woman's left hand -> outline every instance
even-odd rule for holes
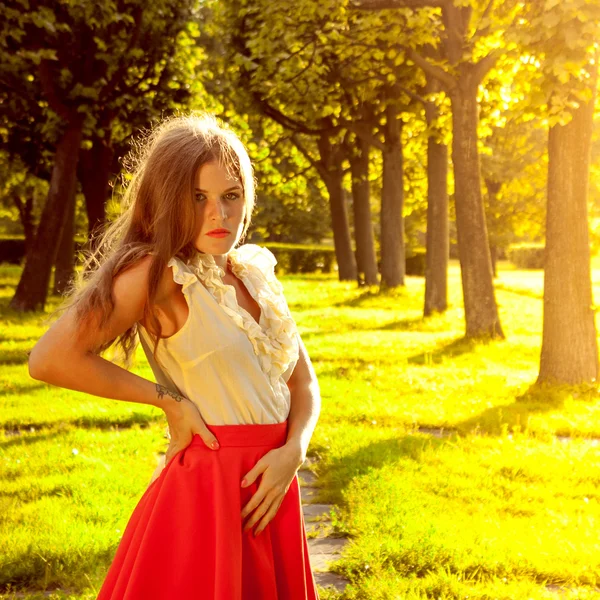
[[[292,443],[288,443],[282,447],[271,450],[258,460],[254,467],[246,475],[242,481],[242,487],[249,487],[262,472],[262,477],[258,488],[250,500],[243,508],[241,515],[243,521],[249,513],[253,513],[243,528],[246,532],[259,522],[254,534],[256,536],[261,533],[277,512],[295,476],[297,471],[304,461],[300,448]]]

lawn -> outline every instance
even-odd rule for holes
[[[423,279],[408,277],[406,288],[380,295],[326,275],[282,277],[288,300],[319,378],[323,401],[321,416],[308,453],[317,459],[321,501],[338,505],[333,515],[335,531],[351,539],[336,569],[351,580],[343,599],[475,599],[600,598],[600,514],[600,398],[595,390],[576,388],[530,389],[537,375],[541,338],[543,277],[540,271],[519,271],[501,263],[496,287],[506,341],[475,345],[461,340],[464,324],[458,266],[450,268],[450,309],[443,315],[422,319]],[[18,267],[0,267],[0,359],[3,369],[0,410],[4,433],[0,445],[0,589],[26,587],[30,599],[45,597],[32,590],[60,588],[68,592],[52,594],[51,598],[94,599],[130,513],[144,491],[165,442],[163,413],[154,407],[105,399],[45,385],[28,377],[25,352],[44,331],[41,312],[24,318],[6,309],[19,275]],[[136,374],[153,378],[139,347]],[[600,297],[600,269],[594,269],[595,299]],[[443,436],[431,435],[430,428],[443,429]],[[338,597],[332,592],[323,592],[323,600]]]

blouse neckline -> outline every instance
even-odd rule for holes
[[[299,348],[296,325],[287,305],[281,284],[274,275],[275,257],[268,249],[254,244],[246,244],[228,252],[228,262],[234,275],[242,281],[250,294],[262,309],[259,324],[251,314],[238,304],[234,286],[223,282],[225,270],[217,264],[212,254],[197,252],[186,262],[177,257],[172,257],[167,265],[174,267],[174,280],[182,285],[182,291],[187,294],[189,286],[200,281],[216,301],[221,308],[248,337],[262,369],[274,386],[291,363],[299,359]]]
[[[222,280],[226,273],[225,269],[218,265],[214,259],[214,255],[197,251],[192,258],[188,261],[188,265],[198,274],[205,284],[209,278],[212,283],[217,277],[225,288],[231,288],[235,294],[235,288],[232,284],[227,284]],[[247,279],[247,269],[240,258],[239,253],[237,249],[231,249],[227,256],[227,263],[234,276],[240,280],[246,287],[249,293],[259,306],[260,310],[259,326],[266,332],[266,325],[265,312],[255,292],[257,287],[249,283]],[[239,311],[245,313],[256,323],[257,323],[253,316],[237,302],[237,295],[235,295],[235,302]]]

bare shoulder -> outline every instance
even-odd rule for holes
[[[150,277],[150,270],[153,259],[153,255],[146,255],[120,272],[113,278],[112,285],[113,311],[105,335],[105,339],[112,339],[132,326],[137,322],[143,322],[148,296]],[[169,269],[165,268],[160,278],[154,303],[160,305],[171,293],[169,283]]]
[[[114,279],[113,288],[114,293],[117,294],[122,291],[125,293],[135,293],[138,297],[142,296],[146,298],[149,287],[151,264],[152,266],[153,256],[149,254],[140,259],[125,270],[120,272]],[[171,297],[176,286],[172,276],[170,267],[165,266],[161,274],[156,292],[155,303],[159,304],[167,300]]]
[[[67,363],[83,353],[95,352],[104,344],[115,339],[143,319],[147,302],[150,268],[153,257],[149,254],[120,272],[114,277],[111,283],[112,309],[106,320],[101,319],[101,309],[91,309],[84,319],[77,318],[73,305],[58,318],[38,341],[30,352],[29,361],[30,375],[43,372],[58,360]],[[161,276],[156,301],[159,305],[162,298],[166,298],[170,292],[171,284],[175,285],[167,266]]]
[[[150,261],[145,257],[114,277],[111,284],[112,308],[106,320],[101,319],[102,311],[98,308],[90,308],[85,316],[77,314],[76,307],[72,306],[58,318],[38,341],[32,350],[29,359],[30,371],[41,372],[58,357],[68,361],[70,356],[80,355],[85,352],[95,353],[97,349],[107,342],[115,339],[133,326],[136,321],[143,317],[147,297],[149,265]]]

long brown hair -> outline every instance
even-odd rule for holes
[[[99,331],[107,322],[113,309],[112,286],[114,277],[150,253],[153,257],[149,269],[148,292],[143,317],[157,333],[154,340],[153,356],[159,361],[156,353],[162,328],[154,313],[153,306],[160,278],[170,258],[176,256],[186,261],[194,255],[195,213],[193,202],[197,171],[206,163],[216,160],[241,180],[246,208],[243,229],[237,244],[246,236],[255,202],[255,189],[252,165],[244,145],[235,133],[209,113],[168,117],[155,128],[140,135],[124,162],[130,178],[121,200],[122,212],[115,220],[107,224],[83,250],[83,269],[70,284],[65,300],[51,316],[60,311],[73,308],[78,330],[84,327]],[[125,367],[130,368],[136,344],[137,322],[117,338],[99,345],[94,352],[102,353],[114,344],[121,346]]]

